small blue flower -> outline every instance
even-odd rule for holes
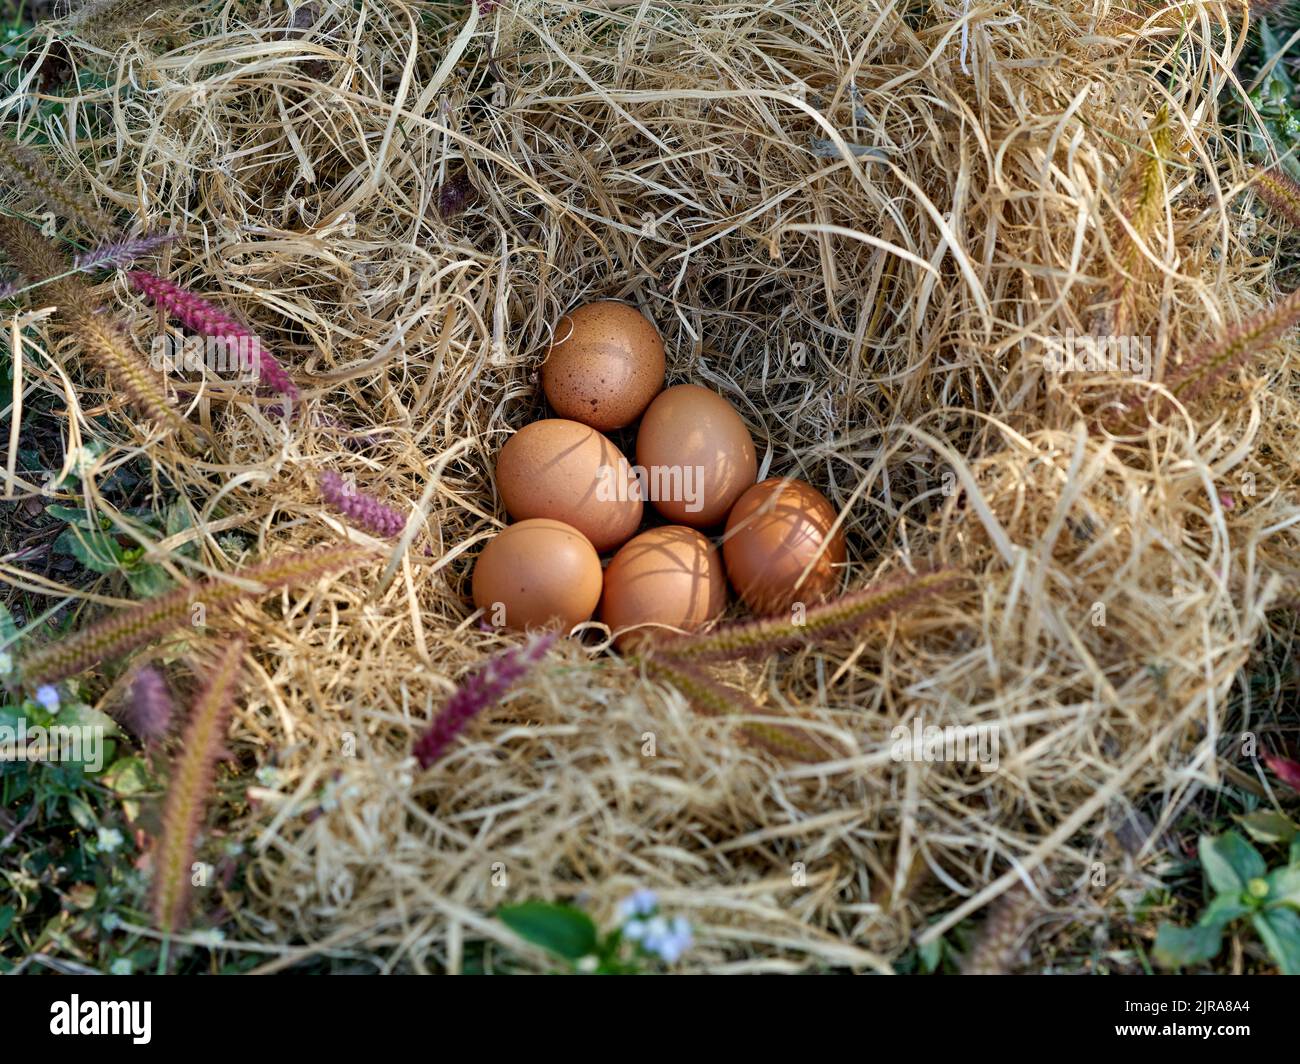
[[[645,924],[641,945],[646,952],[656,955],[667,964],[675,963],[693,944],[693,936],[690,924],[684,917],[677,916],[670,921],[662,917],[655,917]]]
[[[640,941],[644,936],[646,932],[646,924],[638,919],[627,920],[623,927],[623,936],[629,940],[635,942]]]
[[[46,709],[49,713],[54,714],[58,712],[60,704],[60,697],[56,688],[50,685],[42,685],[36,691],[34,697],[36,702]]]
[[[652,915],[658,907],[659,902],[657,894],[648,888],[640,888],[618,905],[617,914],[620,923],[624,923],[635,917],[647,917]]]

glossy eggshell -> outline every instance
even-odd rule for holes
[[[733,406],[716,392],[695,385],[685,384],[669,388],[656,397],[644,415],[638,431],[637,461],[646,470],[650,499],[657,510],[669,521],[704,529],[721,523],[742,493],[754,483],[757,469],[756,451],[748,430]],[[662,490],[675,480],[685,485],[689,479],[696,481],[693,491]],[[671,478],[667,471],[677,471]]]
[[[550,519],[528,519],[509,526],[489,541],[476,562],[472,579],[472,590],[475,606],[486,611],[486,620],[516,630],[560,626],[566,630],[591,618],[599,601],[603,583],[600,561],[591,543],[572,526]]]
[[[663,343],[654,325],[633,307],[614,301],[599,301],[582,306],[564,316],[555,327],[554,339],[542,368],[543,390],[558,416],[577,421],[604,432],[626,426],[638,418],[665,383],[665,357]]]
[[[641,524],[643,508],[630,464],[618,448],[600,432],[572,420],[547,419],[526,425],[506,442],[497,460],[496,481],[505,508],[514,519],[551,518],[569,524],[587,537],[597,551],[613,550],[627,541]]]
[[[648,530],[630,541],[619,550],[606,569],[600,617],[615,632],[617,645],[625,648],[640,639],[673,634],[660,627],[639,628],[616,634],[637,625],[665,625],[690,632],[718,616],[726,605],[726,580],[722,559],[716,547],[698,531],[682,526],[667,526]]]
[[[795,602],[816,603],[831,594],[837,587],[847,550],[841,530],[831,533],[837,514],[821,492],[801,480],[768,479],[750,488],[737,501],[727,522],[723,551],[728,576],[741,599],[758,614],[788,611]],[[803,582],[796,585],[810,561],[812,566]]]

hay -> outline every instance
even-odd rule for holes
[[[233,565],[226,532],[243,531],[256,555],[353,535],[315,497],[316,473],[331,468],[386,502],[425,508],[419,527],[373,566],[246,613],[256,665],[230,738],[246,769],[262,766],[233,824],[248,865],[227,943],[270,954],[269,971],[319,953],[401,970],[460,969],[473,941],[517,942],[488,914],[510,898],[579,899],[600,916],[638,884],[696,923],[695,970],[772,972],[825,964],[883,970],[928,923],[933,937],[1048,863],[1068,885],[1111,856],[1104,830],[1110,813],[1154,792],[1173,810],[1192,788],[1215,784],[1229,690],[1265,626],[1267,604],[1296,574],[1295,343],[1275,345],[1207,396],[1136,430],[1107,427],[1105,403],[1158,386],[1046,371],[1043,345],[1123,313],[1132,334],[1151,337],[1156,381],[1195,345],[1272,300],[1273,229],[1244,196],[1246,135],[1218,123],[1246,26],[1239,7],[1203,2],[1131,17],[1105,3],[897,5],[889,2],[518,2],[483,16],[457,5],[322,3],[310,28],[290,32],[291,12],[253,4],[170,16],[168,44],[151,31],[112,43],[73,40],[76,63],[105,77],[76,100],[99,132],[84,143],[48,122],[65,173],[151,230],[175,229],[162,269],[243,315],[301,384],[308,413],[286,425],[261,401],[216,384],[193,399],[215,449],[205,460],[151,445],[114,396],[65,389],[51,356],[78,377],[74,351],[25,350],[23,374],[66,397],[77,425],[101,404],[117,412],[107,467],[149,445],[160,489],[185,491],[204,524],[196,540],[206,571]],[[774,712],[794,714],[854,752],[836,763],[786,766],[737,742],[733,723],[696,717],[680,696],[607,653],[599,625],[563,645],[437,767],[416,773],[410,744],[465,671],[510,638],[480,629],[467,597],[472,556],[503,519],[490,471],[508,433],[544,412],[536,373],[554,321],[576,302],[600,296],[634,299],[664,332],[672,380],[707,383],[740,407],[760,448],[760,476],[793,474],[819,485],[842,513],[850,549],[849,587],[924,566],[957,565],[973,578],[958,591],[828,646],[719,672]],[[891,729],[914,723],[1000,726],[1001,770],[892,759]],[[477,193],[467,213],[443,219],[439,191],[464,171]],[[111,282],[145,345],[160,325],[120,278]],[[11,97],[7,119],[30,126],[36,97]],[[1161,109],[1172,127],[1168,159],[1151,149]],[[1158,156],[1158,203],[1133,210]],[[1092,904],[1065,891],[1060,908]]]

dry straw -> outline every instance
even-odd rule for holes
[[[1023,10],[851,0],[775,0],[770,4],[520,0],[481,16],[475,6],[325,5],[310,27],[286,35],[291,15],[256,6],[189,13],[185,46],[161,51],[139,35],[77,53],[104,77],[84,80],[78,107],[99,117],[92,141],[55,130],[54,161],[145,226],[177,231],[166,268],[253,329],[293,370],[310,417],[273,418],[249,395],[213,387],[195,401],[214,447],[202,460],[167,443],[149,452],[161,488],[185,492],[201,521],[192,539],[205,566],[230,568],[220,535],[240,529],[263,557],[354,533],[318,497],[317,471],[330,469],[401,511],[419,510],[379,573],[366,566],[238,614],[256,628],[228,739],[243,763],[275,761],[277,782],[251,808],[213,810],[248,852],[243,905],[225,939],[276,951],[265,971],[336,953],[383,970],[461,970],[476,942],[510,938],[488,914],[506,899],[583,899],[600,913],[641,884],[697,926],[688,968],[755,972],[830,965],[882,970],[908,946],[979,912],[1048,860],[1068,878],[1082,867],[1109,806],[1155,792],[1172,808],[1213,782],[1234,679],[1262,635],[1276,586],[1296,584],[1300,511],[1294,337],[1282,332],[1204,387],[1171,395],[1177,371],[1278,299],[1272,244],[1242,234],[1249,141],[1218,122],[1245,24],[1239,6],[1189,2],[1167,16],[1105,22],[1111,6],[1075,1]],[[767,474],[802,476],[827,493],[846,531],[850,589],[947,568],[969,578],[896,612],[775,655],[710,664],[707,676],[759,711],[701,717],[679,682],[604,651],[598,629],[559,643],[503,704],[484,711],[427,773],[409,755],[461,677],[519,639],[483,629],[467,600],[470,562],[503,518],[490,473],[507,434],[544,413],[535,378],[552,324],[573,304],[598,296],[634,300],[663,330],[672,380],[701,382],[730,398],[750,424]],[[1126,330],[1152,344],[1150,380],[1050,370],[1046,345],[1087,329],[1123,280]],[[891,735],[919,724],[996,727],[1000,768],[898,757]],[[744,741],[743,722],[793,720],[836,756],[801,762]],[[1098,422],[1099,406],[1157,393],[1152,420],[1122,430]],[[116,456],[145,444],[145,429],[114,411],[108,439]],[[478,195],[461,213],[445,212],[440,191],[467,172]],[[7,564],[7,580],[54,596],[67,590]],[[30,127],[36,98],[14,95],[5,118]],[[1177,149],[1151,163],[1160,121]]]

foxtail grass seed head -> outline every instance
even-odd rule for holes
[[[60,182],[49,169],[38,152],[7,137],[0,137],[0,176],[24,193],[30,201],[46,205],[56,214],[78,222],[93,232],[104,233],[112,227],[106,217],[90,199],[82,193],[73,191]]]
[[[638,659],[648,674],[677,688],[695,712],[704,716],[760,718],[771,715],[760,708],[743,692],[717,681],[692,661],[660,655],[648,654]],[[794,724],[750,719],[740,722],[737,729],[744,740],[781,758],[807,762],[825,760],[832,752],[811,733]]]
[[[155,851],[153,875],[153,914],[157,927],[166,934],[182,929],[187,922],[192,881],[192,862],[214,778],[216,764],[223,753],[234,695],[239,681],[245,644],[241,636],[228,643],[208,672],[192,708],[180,749],[172,767],[162,818],[162,830]]]
[[[238,603],[276,589],[314,584],[321,579],[359,563],[368,553],[353,544],[286,554],[238,571],[241,583],[213,578],[180,587],[121,609],[59,641],[28,652],[18,661],[18,676],[28,688],[73,676],[108,658],[120,657],[188,624],[199,626]],[[248,589],[242,581],[248,581],[264,590]]]
[[[768,653],[785,648],[814,644],[819,640],[902,610],[954,586],[962,579],[962,574],[953,570],[937,570],[901,578],[862,589],[808,608],[800,614],[794,611],[720,626],[707,633],[661,639],[654,644],[656,654],[692,660],[712,660]]]
[[[74,9],[69,17],[69,26],[88,37],[110,40],[136,33],[152,24],[161,25],[161,17],[164,13],[182,6],[181,0],[89,0]]]
[[[422,768],[427,768],[436,763],[446,752],[453,741],[475,717],[498,702],[518,682],[526,676],[545,655],[555,641],[555,633],[549,632],[531,638],[528,643],[495,654],[466,677],[427,730],[415,743],[413,753]]]
[[[170,730],[174,714],[174,705],[170,691],[161,672],[155,666],[146,666],[138,671],[132,679],[124,705],[119,713],[122,723],[140,739],[146,742],[157,742],[166,737]]]
[[[1184,402],[1202,395],[1231,371],[1269,346],[1300,320],[1300,288],[1281,301],[1232,328],[1222,340],[1202,348],[1181,364],[1169,377],[1168,386],[1174,397]]]
[[[1300,184],[1284,172],[1278,169],[1256,168],[1251,186],[1260,200],[1274,212],[1296,228],[1300,230]]]
[[[120,238],[99,245],[88,251],[80,253],[73,258],[72,269],[81,272],[121,268],[144,256],[151,254],[175,238],[174,234],[163,233]]]
[[[1024,945],[1025,934],[1040,905],[1026,886],[1019,884],[1010,888],[993,903],[964,960],[962,970],[965,975],[1012,975]]]
[[[147,358],[138,352],[126,334],[104,315],[86,314],[77,317],[70,327],[81,343],[83,352],[107,375],[111,384],[122,391],[138,412],[151,421],[183,436],[192,437],[195,431],[180,415],[167,394],[164,378],[149,366]]]
[[[326,471],[320,475],[320,491],[325,502],[348,518],[353,524],[380,538],[391,539],[399,535],[405,527],[408,518],[396,510],[364,494],[358,492],[350,480],[333,471]]]
[[[94,308],[89,287],[81,277],[70,276],[71,264],[65,255],[33,225],[21,219],[0,214],[0,243],[15,270],[24,280],[25,286],[34,289],[33,299],[40,305],[54,305],[63,319],[91,313]]]
[[[130,284],[192,332],[221,339],[236,340],[244,337],[254,343],[260,379],[275,391],[293,400],[298,398],[299,392],[292,380],[270,353],[265,350],[253,332],[203,298],[171,281],[145,271],[134,271],[127,276]]]

